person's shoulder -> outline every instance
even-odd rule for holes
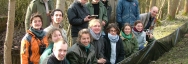
[[[149,13],[142,13],[139,15],[147,15]]]
[[[70,9],[76,7],[74,6],[79,6],[75,3],[77,2],[73,2],[68,8]]]

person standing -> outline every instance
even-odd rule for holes
[[[87,2],[87,0],[75,0],[69,7],[67,13],[69,22],[71,26],[71,32],[72,40],[73,44],[72,45],[77,42],[76,41],[76,40],[78,36],[78,33],[80,30],[88,27],[88,22],[91,20],[89,11],[85,5]]]
[[[139,20],[139,9],[138,0],[118,0],[118,2],[116,10],[116,20],[119,25],[119,29],[121,29],[124,24],[127,23],[129,23],[132,27],[134,23],[134,22],[138,20]]]
[[[52,28],[56,28],[61,29],[63,38],[64,38],[66,42],[67,40],[67,34],[62,25],[61,24],[61,23],[63,19],[63,13],[60,9],[56,9],[51,12],[51,17],[52,21],[50,25],[46,28],[44,30],[46,33],[50,31],[48,30],[54,29]]]
[[[99,15],[94,19],[100,19],[102,23],[102,26],[105,26],[108,22],[107,12],[106,8],[105,8],[103,3],[99,0],[90,0],[86,5],[90,12],[90,15]]]
[[[150,43],[155,40],[155,38],[150,36],[153,36],[153,32],[155,25],[155,24],[157,21],[156,15],[158,14],[158,7],[154,6],[150,9],[150,12],[146,13],[140,14],[140,20],[143,22],[144,26],[144,30],[146,33],[146,39],[148,42],[149,43]]]
[[[29,23],[31,15],[31,14],[36,13],[40,14],[42,16],[43,20],[43,24],[42,28],[46,28],[50,23],[50,14],[49,14],[51,10],[55,9],[54,8],[54,5],[52,0],[32,0],[29,5],[27,9],[27,10],[25,18],[25,30],[27,31],[29,28],[30,27]]]
[[[43,52],[48,45],[48,40],[46,35],[45,37],[45,32],[43,31],[42,26],[43,21],[41,15],[35,14],[34,13],[31,17],[30,24],[31,26],[24,37],[22,38],[21,43],[20,55],[21,57],[21,64],[39,64],[40,57]]]
[[[108,22],[106,25],[107,26],[110,21],[111,16],[112,8],[109,3],[109,0],[101,0],[107,10]]]

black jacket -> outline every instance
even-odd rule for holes
[[[91,44],[95,47],[96,57],[97,59],[102,58],[104,58],[104,54],[103,56],[104,52],[104,39],[101,35],[99,39],[100,40],[95,40],[95,38]]]
[[[69,64],[68,60],[65,58],[64,60],[60,61],[56,58],[54,54],[53,53],[45,59],[44,60],[42,63],[43,64]]]
[[[121,40],[120,36],[118,42],[116,42],[116,59],[115,63],[117,63],[123,60],[125,55],[124,47],[122,42],[122,38]],[[104,37],[106,40],[104,44],[105,45],[104,48],[105,46],[104,51],[104,55],[106,60],[106,64],[112,64],[110,63],[111,51],[111,46],[110,41],[108,37],[108,35],[105,35]]]
[[[67,13],[69,22],[70,23],[72,27],[71,30],[72,32],[71,33],[72,37],[77,37],[78,35],[78,33],[81,29],[89,27],[88,26],[88,22],[84,22],[84,18],[88,15],[89,15],[89,11],[86,7],[85,5],[81,5],[81,3],[77,1],[76,1],[72,4],[71,4],[69,8]]]

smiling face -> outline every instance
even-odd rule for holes
[[[51,34],[52,36],[52,41],[55,42],[59,40],[60,39],[62,39],[62,35],[60,31],[57,30],[55,31]]]
[[[136,24],[135,28],[139,31],[142,31],[143,29],[143,24],[141,23],[137,23],[139,24]]]
[[[55,56],[59,61],[64,60],[65,56],[66,56],[67,52],[68,45],[65,43],[62,42],[64,41],[59,41],[54,43],[53,52]]]
[[[92,24],[94,25],[90,27],[93,32],[97,34],[99,34],[101,31],[101,24],[98,22],[94,23],[96,24]]]
[[[129,35],[131,32],[131,27],[129,26],[125,26],[123,31],[124,31],[125,34]]]
[[[84,46],[88,46],[90,44],[91,38],[90,40],[90,35],[88,34],[82,34],[80,40],[80,44],[81,42]]]
[[[152,8],[150,11],[152,17],[155,17],[158,13],[158,8],[155,6],[153,7]]]
[[[55,11],[53,16],[52,17],[53,23],[60,24],[63,19],[63,17],[61,16],[63,16],[61,12],[59,11]]]
[[[34,17],[32,21],[31,26],[35,29],[40,30],[40,29],[42,26],[42,21],[40,17]]]

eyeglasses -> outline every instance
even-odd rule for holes
[[[118,32],[115,30],[110,30],[110,32]]]

